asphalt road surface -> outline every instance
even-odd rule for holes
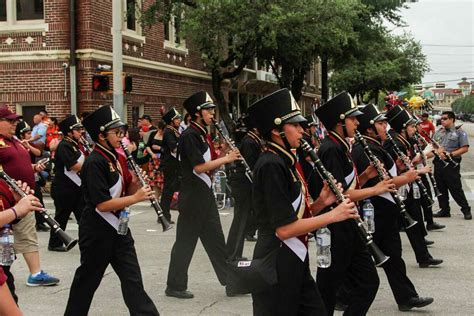
[[[433,296],[435,300],[433,304],[425,308],[410,312],[399,312],[383,270],[378,269],[381,281],[377,296],[368,315],[474,315],[474,286],[474,221],[464,220],[458,206],[452,201],[452,218],[436,220],[441,223],[448,227],[441,232],[430,232],[428,238],[436,243],[429,248],[432,255],[445,261],[440,267],[425,269],[418,268],[413,252],[404,233],[401,234],[408,274],[421,296]],[[252,315],[251,297],[248,295],[228,298],[223,287],[219,284],[202,245],[198,243],[189,271],[189,288],[195,295],[195,299],[181,300],[165,296],[166,279],[171,248],[175,239],[175,229],[162,233],[160,225],[156,223],[156,215],[146,202],[132,208],[130,225],[134,238],[146,290],[162,315]],[[14,264],[13,271],[16,279],[17,293],[20,298],[20,306],[25,315],[63,315],[75,269],[79,266],[79,250],[77,246],[68,253],[54,253],[47,250],[48,233],[39,233],[42,269],[61,279],[60,285],[50,287],[30,288],[25,285],[28,274],[25,262],[21,256]],[[127,315],[128,311],[122,297],[119,280],[113,270],[109,267],[95,295],[89,315]],[[463,187],[468,199],[473,203],[474,197],[474,165],[473,152],[465,155],[462,163]],[[224,209],[221,213],[221,220],[226,235],[232,220],[232,209]],[[474,144],[474,123],[465,123],[463,129],[469,134],[470,143]],[[310,243],[311,266],[315,269],[315,242]],[[71,235],[77,235],[77,225],[74,220],[69,222],[68,231]],[[254,244],[246,241],[244,255],[251,257]],[[54,207],[50,198],[46,197],[46,206],[53,213]],[[178,212],[172,212],[175,220]]]

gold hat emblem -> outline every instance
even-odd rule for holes
[[[274,124],[278,126],[282,123],[282,122],[281,118],[278,117],[274,119]]]

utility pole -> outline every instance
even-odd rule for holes
[[[113,23],[112,27],[113,41],[113,106],[118,115],[124,120],[125,119],[124,112],[124,101],[122,79],[123,64],[122,53],[122,33],[123,17],[122,2],[124,1],[118,0],[112,1],[113,11]]]

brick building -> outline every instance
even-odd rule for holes
[[[98,65],[112,65],[112,2],[122,1],[125,18],[127,8],[131,8],[138,1],[143,1],[145,6],[153,0],[115,0],[111,1],[97,0],[0,0],[0,103],[9,103],[29,121],[33,114],[44,108],[54,117],[61,119],[71,112],[71,91],[76,86],[77,113],[92,110],[101,104],[112,104],[112,94],[92,92],[92,76],[99,73]],[[159,117],[159,107],[180,106],[185,98],[194,92],[203,89],[211,92],[211,78],[200,58],[199,53],[177,35],[174,19],[167,25],[158,23],[143,31],[134,18],[126,18],[123,23],[122,39],[123,71],[133,77],[133,91],[125,95],[127,121],[134,122],[142,114],[149,114],[155,119]],[[234,113],[238,113],[256,98],[275,89],[276,85],[268,73],[249,67],[236,82],[229,82],[227,94],[232,105]],[[312,71],[308,77],[308,84],[301,102],[309,106],[320,90],[319,72]],[[70,49],[75,46],[76,74],[77,85],[71,84]],[[70,13],[70,2],[75,2],[74,12]],[[70,31],[71,22],[75,23],[74,34]],[[75,35],[75,41],[71,42],[71,35]]]

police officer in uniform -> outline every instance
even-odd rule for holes
[[[354,221],[339,222],[328,226],[331,232],[331,244],[332,262],[329,268],[319,268],[317,272],[317,284],[322,296],[329,314],[333,315],[336,301],[336,293],[346,279],[350,278],[352,286],[346,311],[347,314],[362,315],[366,314],[378,290],[379,280],[373,261]],[[373,167],[368,168],[358,175],[350,154],[350,145],[345,138],[353,137],[358,124],[357,116],[362,114],[353,103],[351,96],[346,92],[342,92],[317,109],[315,113],[328,131],[328,136],[322,142],[318,152],[321,161],[338,182],[342,183],[344,193],[350,196],[351,200],[358,201],[387,192],[395,190],[395,186],[391,180],[384,180],[372,187],[359,189],[369,179],[377,175]]]
[[[421,195],[421,199],[415,199],[414,194],[414,183],[407,185],[406,201],[404,201],[407,211],[417,223],[414,227],[405,231],[412,247],[415,253],[416,259],[421,269],[440,264],[444,261],[440,259],[434,259],[428,250],[424,238],[427,234],[424,224],[423,216],[420,203],[425,197]],[[399,106],[395,106],[385,114],[392,129],[388,132],[397,146],[408,158],[412,158],[411,163],[416,163],[421,160],[419,156],[414,156],[413,148],[410,140],[416,130],[415,126],[416,122],[409,113]],[[383,146],[390,154],[395,161],[398,159],[391,142],[386,141]],[[426,168],[417,171],[420,174],[429,172],[430,168]],[[398,165],[401,173],[406,171],[400,161]]]
[[[84,156],[81,151],[79,142],[82,135],[82,131],[83,127],[79,119],[74,115],[70,115],[59,123],[59,129],[64,135],[56,150],[54,172],[55,170],[55,176],[52,183],[51,193],[55,206],[55,219],[60,225],[64,232],[70,215],[72,211],[79,222],[83,206],[83,196],[81,188],[81,180],[79,174],[84,160]],[[66,249],[57,234],[51,231],[48,250],[52,251],[65,252]]]
[[[141,201],[149,200],[154,193],[149,186],[141,187],[139,181],[131,175],[128,169],[125,157],[116,152],[124,135],[124,124],[114,110],[108,106],[102,106],[84,119],[83,124],[96,144],[93,151],[86,159],[81,170],[81,177],[85,204],[79,226],[79,244],[81,255],[81,263],[76,272],[73,280],[67,305],[65,315],[87,315],[95,292],[99,285],[106,269],[110,264],[120,279],[123,296],[130,315],[159,315],[155,305],[145,291],[135,250],[133,238],[129,228],[125,236],[118,234],[119,214],[124,208]]]
[[[422,307],[431,304],[434,298],[426,297],[428,298],[419,297],[414,286],[407,275],[405,263],[402,258],[402,250],[401,241],[399,233],[398,220],[400,216],[400,210],[390,194],[386,194],[370,197],[370,202],[374,205],[375,215],[375,232],[373,233],[374,241],[377,244],[384,254],[391,258],[381,266],[385,272],[394,296],[400,310],[405,311],[409,310],[415,307]],[[359,110],[364,114],[358,117],[360,123],[358,129],[366,140],[371,151],[383,165],[386,171],[389,173],[397,187],[411,182],[415,180],[418,174],[415,170],[411,170],[397,177],[396,165],[394,161],[391,157],[384,149],[382,143],[386,138],[386,131],[387,123],[385,115],[378,112],[377,108],[372,103]],[[358,143],[353,148],[351,153],[357,168],[358,172],[362,172],[369,166],[369,160],[364,151],[362,144]],[[380,181],[378,177],[368,181],[363,187],[369,187],[374,185]]]
[[[252,191],[251,186],[252,184],[245,174],[245,169],[242,164],[237,162],[234,167],[229,171],[230,177],[229,183],[232,189],[232,194],[235,200],[234,211],[234,216],[227,240],[227,248],[230,258],[237,258],[242,257],[244,242],[244,238],[254,238],[254,212],[252,208]],[[245,126],[248,130],[247,134],[243,137],[239,147],[240,152],[252,171],[256,162],[263,150],[262,143],[259,132],[255,127],[252,117],[247,115],[243,118]]]
[[[179,187],[179,182],[180,172],[179,163],[177,159],[177,148],[180,135],[178,130],[181,122],[181,117],[178,111],[173,107],[162,118],[167,125],[164,131],[161,148],[160,165],[164,175],[164,185],[160,203],[162,209],[165,216],[171,224],[175,223],[171,219],[170,207],[174,192],[178,191]]]
[[[303,176],[296,169],[296,157],[291,150],[299,147],[303,130],[300,124],[305,122],[298,105],[287,89],[281,89],[263,98],[250,107],[249,112],[266,143],[265,150],[256,163],[254,170],[253,195],[258,225],[258,238],[254,251],[254,258],[264,258],[272,252],[277,251],[275,267],[279,282],[266,290],[252,294],[254,315],[326,315],[324,304],[310,272],[307,247],[308,233],[331,223],[359,217],[353,203],[346,200],[327,214],[311,217],[336,200],[326,185],[316,202],[310,205]]]
[[[199,237],[210,259],[219,281],[222,285],[226,285],[226,262],[227,256],[224,236],[213,192],[211,179],[213,170],[238,159],[240,155],[238,150],[228,152],[225,156],[213,160],[211,156],[211,147],[207,129],[214,117],[215,104],[207,92],[201,91],[190,96],[184,101],[183,106],[192,117],[191,125],[181,135],[178,146],[178,158],[180,162],[182,177],[179,199],[179,214],[177,222],[176,239],[172,249],[168,273],[167,286],[165,295],[185,299],[194,297],[193,293],[187,290],[188,282],[188,269]]]
[[[461,211],[464,215],[464,219],[468,220],[472,219],[471,209],[468,203],[463,190],[461,181],[460,168],[461,156],[469,151],[468,135],[460,128],[455,128],[455,114],[451,111],[446,111],[442,113],[441,120],[442,127],[435,133],[434,138],[441,146],[438,150],[443,160],[448,161],[446,156],[448,155],[459,165],[455,166],[451,163],[445,168],[437,158],[434,159],[434,175],[439,189],[442,194],[438,199],[441,210],[433,215],[435,217],[451,217],[450,211],[448,190],[453,197],[457,204],[461,207]]]

